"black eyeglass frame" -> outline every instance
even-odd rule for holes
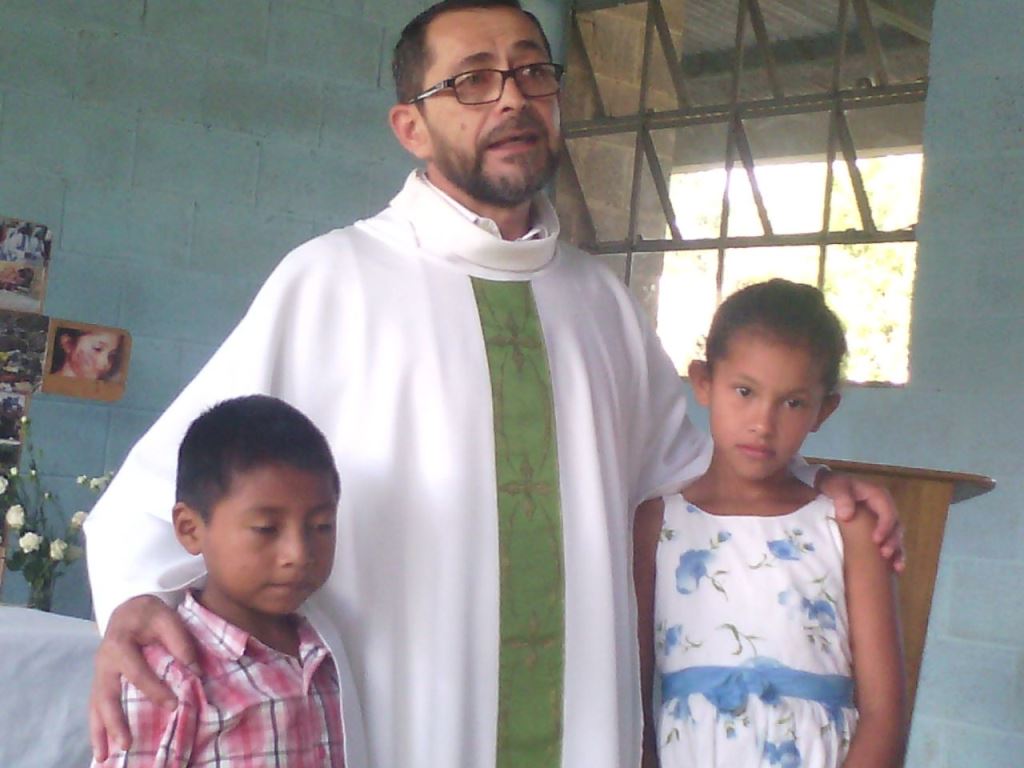
[[[552,62],[534,62],[504,70],[493,68],[483,68],[465,71],[454,75],[428,88],[416,96],[408,100],[406,104],[415,104],[441,92],[450,89],[459,103],[468,106],[474,106],[496,102],[501,99],[508,79],[513,78],[521,89],[516,74],[538,66],[552,67],[554,71],[556,87],[551,93],[531,95],[523,93],[525,98],[542,98],[559,93],[561,88],[561,80],[565,70],[563,65]],[[502,76],[501,85],[496,97],[485,101],[473,102],[465,102],[461,99],[455,86],[456,81],[465,76],[481,72],[495,72]]]

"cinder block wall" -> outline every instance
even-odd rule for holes
[[[386,114],[393,101],[389,53],[402,26],[430,2],[419,0],[1,0],[0,17],[0,213],[46,223],[56,232],[55,248],[44,311],[53,316],[127,327],[135,343],[125,399],[113,405],[36,395],[30,410],[46,481],[67,503],[67,515],[83,503],[72,478],[117,467],[132,444],[198,369],[240,317],[265,276],[288,250],[311,236],[370,214],[386,204],[413,165],[387,129]],[[78,566],[59,583],[54,607],[63,612],[87,617],[91,611],[84,569]],[[532,2],[555,38],[560,38],[561,4]],[[19,574],[8,573],[2,598],[21,603],[26,590]]]
[[[74,476],[116,468],[134,443],[234,326],[267,274],[287,251],[310,237],[380,210],[395,193],[414,164],[392,137],[385,118],[393,99],[389,54],[403,25],[432,2],[423,0],[0,0],[0,207],[0,214],[42,222],[55,230],[55,247],[44,311],[52,316],[124,327],[132,333],[134,345],[126,396],[114,405],[43,395],[35,396],[29,411],[47,485],[61,497],[68,515],[89,501],[74,484]],[[84,567],[78,565],[58,583],[55,610],[87,617],[91,611]],[[559,52],[565,7],[560,0],[532,0],[523,4],[537,14]],[[23,602],[26,588],[18,573],[7,573],[1,598],[12,603]]]
[[[914,302],[911,382],[904,390],[852,390],[810,451],[863,460],[976,472],[996,477],[1000,486],[987,496],[952,506],[942,556],[907,765],[914,768],[1007,768],[1021,765],[1024,752],[1024,512],[1024,410],[1020,387],[1024,372],[1024,73],[1024,4],[1016,0],[937,0],[932,31],[930,87],[926,108],[925,161],[918,268]]]
[[[57,316],[127,326],[136,342],[128,394],[113,407],[39,395],[31,411],[46,460],[47,479],[70,496],[73,475],[116,467],[130,446],[229,330],[270,268],[288,248],[316,232],[348,222],[385,204],[410,166],[383,126],[390,99],[386,52],[402,24],[428,3],[409,0],[64,0],[3,0],[0,9],[0,212],[49,223],[58,237],[45,311]],[[933,25],[931,81],[925,132],[926,165],[910,384],[902,390],[850,390],[838,414],[807,448],[814,454],[987,473],[1001,481],[997,492],[951,509],[908,762],[914,768],[1016,766],[1024,747],[1024,531],[1022,464],[1024,421],[1018,385],[1024,371],[1024,219],[1020,215],[1024,194],[1024,41],[1024,5],[1014,0],[938,0]],[[89,610],[83,574],[76,571],[58,588],[57,609],[85,616]],[[565,2],[537,0],[526,4],[540,15],[555,42]],[[4,598],[16,602],[24,595],[15,573],[5,586]]]

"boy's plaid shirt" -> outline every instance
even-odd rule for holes
[[[148,663],[179,699],[174,711],[149,702],[132,684],[122,683],[122,702],[132,736],[132,745],[127,752],[115,751],[101,765],[105,768],[204,766],[211,768],[254,768],[273,765],[282,768],[340,768],[344,765],[340,689],[332,657],[320,637],[304,619],[299,618],[299,660],[270,648],[200,605],[189,593],[178,611],[196,641],[201,675],[197,675],[160,648],[152,645],[144,650]]]

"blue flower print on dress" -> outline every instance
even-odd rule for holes
[[[799,560],[801,553],[797,547],[788,539],[771,540],[767,544],[769,552],[779,559],[786,560]]]
[[[816,551],[813,543],[802,539],[804,532],[800,527],[791,530],[787,530],[785,538],[767,541],[767,548],[770,555],[777,560],[792,561],[799,561],[805,553]],[[765,555],[760,562],[749,567],[756,569],[765,566],[772,567],[767,555]]]
[[[738,668],[735,672],[730,673],[714,687],[705,692],[705,696],[716,708],[721,713],[739,714],[746,710],[748,696],[751,692],[743,670]]]
[[[721,545],[729,541],[733,535],[727,531],[719,531],[709,542],[709,547],[705,549],[689,549],[681,555],[675,574],[677,591],[681,594],[688,595],[694,593],[699,587],[702,580],[706,577],[714,588],[727,597],[726,591],[716,577],[727,574],[727,570],[720,570],[710,573],[708,567],[715,557],[715,551]]]
[[[786,590],[778,593],[778,604],[787,607],[792,621],[801,621],[807,640],[811,643],[820,647],[823,652],[831,652],[838,627],[838,621],[835,602],[823,585],[824,578],[815,580],[821,588],[817,596],[808,597],[795,590]]]
[[[833,605],[828,601],[824,599],[811,600],[807,598],[803,598],[801,602],[801,606],[809,620],[817,624],[821,629],[836,630],[836,614]]]
[[[799,528],[794,528],[789,535],[795,539],[799,539],[804,536],[804,531]],[[806,552],[814,551],[814,544],[810,542],[800,542],[800,547]]]
[[[770,742],[765,742],[764,756],[768,761],[770,766],[778,766],[781,768],[799,768],[802,764],[801,756],[794,740],[788,740],[777,744]]]
[[[665,649],[666,653],[670,651],[681,644],[683,627],[678,624],[670,627],[665,631]]]
[[[713,559],[714,555],[710,550],[703,549],[699,550],[687,550],[680,558],[679,564],[676,570],[676,587],[678,592],[682,594],[691,594],[698,589],[701,580],[708,576],[707,564]]]
[[[695,641],[685,635],[683,624],[674,624],[666,627],[663,621],[655,624],[655,644],[657,652],[662,656],[667,657],[675,652],[686,653],[693,649],[701,647],[703,643],[699,641]]]

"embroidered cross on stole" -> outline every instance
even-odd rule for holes
[[[492,386],[497,484],[500,573],[499,702],[497,732],[497,768],[558,768],[561,759],[564,662],[564,590],[563,546],[554,409],[547,354],[530,283],[472,279],[484,338]]]

